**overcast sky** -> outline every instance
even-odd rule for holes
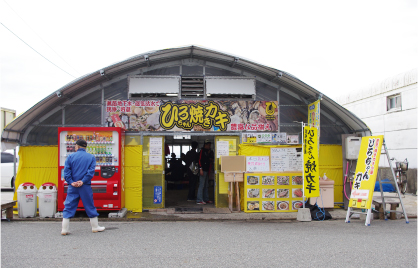
[[[290,73],[333,99],[351,90],[356,90],[417,67],[418,54],[417,1],[269,1],[65,1],[24,1],[0,0],[1,80],[1,106],[15,110],[20,114],[66,84],[79,77],[128,58],[148,51],[190,45],[197,45],[239,56]],[[61,70],[36,53],[3,26],[9,29],[42,55],[65,71]]]

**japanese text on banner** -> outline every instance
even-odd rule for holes
[[[363,137],[361,144],[353,183],[352,192],[350,198],[349,207],[355,207],[365,209],[371,209],[372,200],[376,179],[380,157],[383,140],[383,136],[370,136],[368,137]]]
[[[318,143],[317,130],[315,127],[311,127],[305,126],[304,129],[303,145],[304,163],[303,169],[304,179],[304,194],[307,198],[312,197],[320,197],[319,182],[319,164]]]

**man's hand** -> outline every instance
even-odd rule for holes
[[[203,170],[204,169],[200,169],[200,175],[203,176],[204,175]]]
[[[83,183],[82,181],[79,181],[71,183],[71,186],[76,187],[80,187],[84,184]]]

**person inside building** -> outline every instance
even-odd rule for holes
[[[200,150],[198,163],[199,167],[199,184],[196,202],[200,205],[210,204],[214,202],[209,200],[208,189],[208,184],[209,176],[211,165],[214,160],[214,155],[211,149],[211,142],[209,139],[205,139],[204,147]]]
[[[62,228],[61,234],[65,235],[69,234],[69,224],[70,218],[74,217],[80,198],[83,202],[84,208],[90,220],[92,232],[101,232],[105,230],[105,227],[100,227],[98,224],[98,218],[99,214],[94,206],[93,193],[91,186],[91,180],[93,177],[95,172],[96,160],[94,156],[86,152],[87,142],[84,140],[80,139],[76,141],[75,149],[76,153],[69,155],[65,162],[64,175],[65,180],[68,184],[67,196],[64,204]]]
[[[184,178],[184,167],[181,159],[177,159],[175,153],[172,153],[171,156],[172,157],[170,161],[171,181],[182,181]]]
[[[196,186],[199,176],[199,172],[198,165],[199,155],[197,152],[198,143],[194,140],[191,144],[191,150],[188,151],[185,157],[186,168],[187,170],[187,174],[189,182],[189,190],[188,194],[187,201],[195,201],[196,199]]]

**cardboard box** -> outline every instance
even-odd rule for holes
[[[221,172],[245,172],[246,170],[246,157],[244,156],[221,156]]]
[[[244,180],[244,173],[228,173],[224,173],[224,178],[225,182],[243,182]],[[235,174],[235,178],[234,179],[234,174]]]

